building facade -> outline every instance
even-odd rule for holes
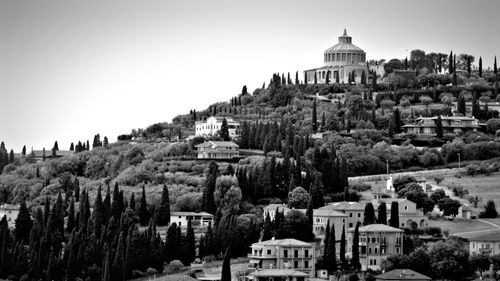
[[[289,269],[267,269],[263,270],[256,271],[250,274],[254,279],[254,281],[305,281],[309,280],[309,275],[303,272]]]
[[[256,243],[251,245],[251,252],[248,256],[250,260],[250,266],[258,270],[271,269],[288,269],[303,272],[312,277],[314,276],[315,270],[315,252],[313,244],[293,239],[273,239]]]
[[[328,80],[332,83],[338,80],[341,83],[348,83],[349,76],[353,75],[355,83],[360,83],[362,74],[364,72],[367,78],[368,72],[368,68],[366,62],[366,53],[360,48],[352,44],[352,37],[347,35],[345,28],[342,36],[338,37],[338,43],[325,51],[323,55],[324,66],[318,68],[310,69],[305,71],[305,78],[308,84],[312,84],[315,80],[315,76],[318,83],[324,83]]]
[[[373,194],[372,204],[376,211],[381,202],[385,202],[387,209],[387,218],[390,218],[392,202],[398,202],[399,223],[401,228],[410,227],[415,222],[418,227],[427,227],[428,223],[428,218],[424,215],[423,210],[417,208],[415,203],[407,199],[403,198],[383,198],[378,194]]]
[[[469,251],[471,255],[479,255],[483,254],[490,255],[495,255],[500,254],[500,231],[496,231],[490,232],[486,234],[481,234],[474,237],[468,239],[469,241]]]
[[[372,269],[373,270],[380,270],[382,262],[389,256],[403,253],[403,230],[382,224],[372,224],[370,225],[359,227],[359,250],[360,262],[362,266],[362,270]],[[347,240],[348,247],[347,251],[349,256],[352,257],[353,237],[355,228],[350,228],[347,232],[348,242]]]
[[[340,240],[342,232],[342,228],[343,228],[346,222],[348,215],[342,212],[335,210],[333,205],[329,205],[313,210],[313,231],[316,236],[320,238],[324,238],[325,232],[328,223],[330,228],[334,227],[335,231],[335,236],[336,240]]]
[[[175,223],[179,226],[184,227],[182,226],[187,226],[189,220],[191,219],[192,225],[195,226],[207,226],[211,223],[213,225],[214,216],[211,214],[204,212],[197,213],[195,212],[171,212],[170,217],[170,223]]]
[[[15,220],[16,220],[19,213],[20,207],[20,205],[7,204],[4,204],[0,205],[0,219],[2,219],[5,215],[7,220],[8,226],[9,228],[13,228],[15,225]]]
[[[463,116],[441,116],[442,123],[443,133],[453,133],[457,134],[472,131],[476,132],[479,128],[479,120],[473,117]],[[403,128],[406,133],[421,135],[435,135],[438,118],[437,116],[433,117],[420,117],[416,119],[417,123],[413,124],[404,125]]]
[[[197,158],[202,159],[230,159],[239,156],[239,147],[236,143],[232,142],[220,141],[208,141],[201,144],[195,146],[197,149]]]
[[[195,121],[195,136],[212,136],[216,135],[221,128],[223,121],[224,117],[217,117],[213,116],[208,118],[204,121]],[[235,121],[230,117],[225,117],[228,125],[229,137],[233,137],[237,136],[239,127],[239,122]]]
[[[346,216],[345,221],[346,225],[346,229],[354,227],[358,221],[361,223],[363,222],[364,214],[365,204],[356,202],[349,202],[343,201],[345,202],[340,202],[330,203],[332,209],[339,212],[344,213]]]

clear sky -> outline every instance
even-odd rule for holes
[[[117,134],[128,133],[133,129],[171,120],[175,115],[188,112],[192,108],[201,110],[213,102],[227,100],[240,92],[245,83],[250,91],[268,82],[273,72],[294,72],[322,65],[323,51],[336,43],[345,27],[353,39],[353,43],[365,50],[368,59],[403,58],[407,51],[418,48],[428,51],[467,53],[483,58],[484,67],[492,66],[494,55],[500,54],[500,0],[446,0],[404,1],[400,0],[362,1],[228,0],[157,1],[153,0],[89,0],[83,1],[61,0],[0,0],[0,139],[17,152],[25,145],[29,149],[51,148],[56,139],[61,149],[67,149],[72,141],[92,139],[97,132],[115,142]]]

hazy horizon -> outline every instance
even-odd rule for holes
[[[117,135],[160,122],[170,122],[175,115],[188,113],[190,109],[203,110],[211,103],[228,100],[239,93],[245,84],[251,93],[276,72],[294,74],[303,70],[323,65],[323,51],[335,44],[345,28],[355,44],[367,52],[367,59],[383,59],[402,58],[413,49],[421,49],[427,52],[466,53],[476,56],[475,65],[481,55],[484,68],[491,67],[500,42],[498,11],[500,2],[494,0],[472,1],[460,0],[426,1],[316,1],[312,3],[303,1],[161,1],[157,0],[135,1],[130,0],[74,1],[0,0],[0,90],[2,109],[0,113],[0,141],[4,141],[7,148],[19,152],[24,144],[29,149],[50,149],[57,139],[60,149],[68,149],[71,142],[90,140],[98,133],[114,142]]]

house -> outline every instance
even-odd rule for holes
[[[211,222],[213,226],[214,215],[204,212],[197,213],[195,212],[171,212],[170,217],[170,223],[175,223],[179,226],[187,226],[188,220],[189,222],[190,218],[193,226],[208,226]]]
[[[230,159],[239,156],[239,146],[233,142],[229,141],[208,141],[201,144],[195,146],[198,151],[198,159]]]
[[[469,251],[471,255],[478,254],[476,255],[484,254],[491,255],[495,255],[500,254],[500,231],[497,230],[486,233],[484,232],[475,236],[468,238],[469,242]]]
[[[251,252],[248,256],[250,264],[249,266],[258,270],[269,269],[284,269],[298,271],[305,273],[313,278],[315,271],[315,249],[313,244],[294,239],[274,239],[258,242],[251,245]]]
[[[232,137],[238,136],[237,135],[239,127],[239,122],[235,121],[230,117],[219,117],[213,116],[208,118],[204,121],[196,121],[195,126],[195,136],[212,136],[216,135],[222,126],[223,120],[225,118],[228,125],[229,136]]]
[[[305,281],[309,280],[309,274],[299,271],[288,269],[265,269],[263,270],[259,270],[255,271],[250,274],[254,279],[252,280],[259,281]]]
[[[375,270],[380,270],[382,262],[389,256],[403,253],[403,230],[382,224],[373,224],[359,227],[359,256],[363,271],[368,269]],[[347,230],[347,238],[348,236],[347,244],[348,246],[346,255],[352,257],[353,239],[355,228],[351,228]]]
[[[441,116],[441,122],[443,130],[443,133],[462,133],[470,131],[477,131],[479,127],[479,122],[476,118],[472,117],[464,116]],[[403,128],[406,133],[421,135],[435,135],[438,118],[437,115],[433,117],[420,117],[416,119],[417,123],[413,124],[404,125]]]
[[[364,204],[357,202],[349,202],[343,201],[345,202],[338,202],[330,203],[330,206],[331,204],[333,210],[343,213],[346,215],[346,229],[354,227],[358,221],[362,223],[364,215],[365,204]]]
[[[342,233],[342,229],[346,222],[348,215],[342,212],[335,210],[332,204],[313,210],[313,232],[317,237],[324,238],[326,227],[328,223],[331,229],[332,225],[335,230],[335,236],[339,241]]]
[[[5,204],[0,205],[0,219],[2,219],[5,215],[7,220],[8,226],[9,228],[13,228],[15,225],[15,220],[16,220],[19,213],[20,207],[20,205],[9,204],[3,203]]]
[[[371,201],[376,211],[381,202],[383,202],[386,204],[387,212],[387,218],[390,218],[392,202],[398,202],[399,223],[401,228],[407,227],[411,227],[414,221],[418,227],[426,227],[428,224],[428,218],[424,215],[423,210],[415,208],[417,204],[405,198],[383,198],[374,193],[374,199]]]
[[[407,280],[416,281],[429,281],[433,279],[429,277],[414,271],[410,269],[394,269],[394,270],[375,276],[376,281],[403,281]]]
[[[472,218],[472,210],[469,206],[465,205],[463,205],[458,209],[458,213],[455,217],[455,218],[470,219]]]

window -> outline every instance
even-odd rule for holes
[[[398,246],[396,249],[396,253],[398,253],[399,255],[400,250]]]
[[[304,261],[304,268],[309,268],[309,261],[305,260],[307,261]]]
[[[353,223],[349,223],[349,228],[352,228],[353,227]]]
[[[348,216],[353,217],[353,214],[351,213],[348,214],[350,215]]]
[[[294,250],[294,257],[296,257],[297,259],[298,255],[298,250]]]
[[[375,258],[373,261],[373,265],[377,265],[377,260]]]
[[[374,248],[375,254],[378,254],[378,248]]]
[[[298,268],[298,261],[294,261],[294,268]]]
[[[358,218],[361,217],[361,213],[358,213]]]
[[[307,257],[309,256],[309,250],[304,250],[304,256]]]
[[[406,206],[404,208],[406,212],[408,210],[408,206]]]
[[[287,258],[288,256],[288,250],[284,250],[284,258]]]
[[[386,254],[386,249],[384,248],[381,249],[381,254]]]
[[[267,255],[271,255],[271,250],[267,250]]]
[[[371,254],[372,253],[372,249],[370,248],[368,248],[368,254]]]

